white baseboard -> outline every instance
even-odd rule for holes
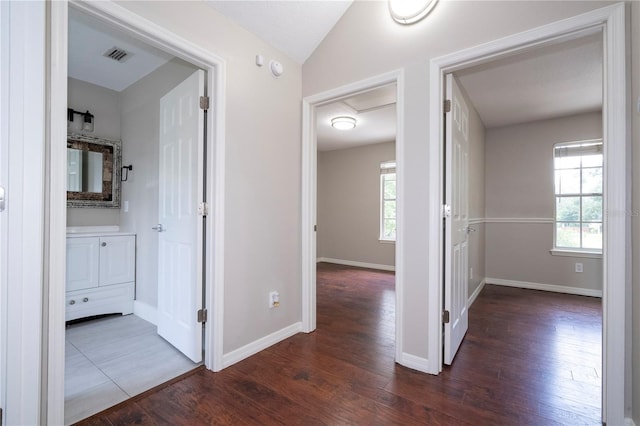
[[[486,283],[486,279],[483,279],[468,299],[468,303],[467,307],[470,307],[475,301],[484,287]]]
[[[632,418],[625,418],[625,426],[636,426],[636,424]]]
[[[317,259],[317,263],[322,262],[351,266],[373,269],[388,271],[395,271],[395,265],[386,265],[346,260],[321,257]]]
[[[133,313],[137,316],[152,324],[157,325],[157,308],[150,305],[140,301],[134,300],[133,307]]]
[[[401,359],[396,361],[400,364],[408,368],[429,374],[433,374],[429,369],[429,364],[428,359],[409,354],[403,352],[401,355]]]
[[[493,284],[503,286],[522,288],[528,289],[539,290],[562,293],[594,297],[602,297],[602,290],[597,290],[557,285],[536,283],[492,278],[487,277],[485,280],[486,284]]]
[[[226,368],[255,354],[277,343],[302,331],[302,322],[298,322],[273,333],[248,344],[242,347],[223,355],[222,364],[222,368]]]

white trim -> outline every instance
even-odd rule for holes
[[[403,240],[404,188],[404,169],[402,163],[404,156],[404,70],[400,69],[346,85],[324,92],[304,98],[302,104],[303,121],[302,126],[301,203],[301,264],[302,286],[302,330],[307,333],[316,329],[316,277],[315,273],[316,249],[316,234],[313,228],[316,224],[317,204],[316,194],[317,188],[317,166],[316,113],[315,108],[321,105],[351,96],[357,93],[396,83],[396,158],[397,164],[396,173],[397,183],[396,192],[397,200],[396,211],[398,220],[396,226],[396,331],[395,335],[396,361],[401,363],[403,344]]]
[[[207,199],[215,211],[206,217],[206,260],[205,305],[209,311],[209,321],[206,325],[204,336],[205,358],[204,363],[207,368],[217,371],[222,368],[223,346],[224,226],[225,90],[225,61],[220,57],[111,1],[97,2],[85,2],[75,0],[71,2],[74,7],[118,29],[132,34],[138,39],[195,65],[207,71],[206,87],[213,104],[207,115],[207,165]],[[49,2],[53,11],[50,21],[52,29],[50,51],[52,69],[65,70],[65,75],[52,72],[50,97],[51,101],[52,121],[66,122],[56,116],[66,111],[66,82],[67,9],[66,2]],[[64,358],[57,357],[49,369],[49,388],[48,393],[49,417],[38,423],[47,424],[63,424],[63,392],[55,390],[63,387]],[[64,316],[51,316],[49,323],[44,325],[49,328],[49,347],[53,349],[60,347],[64,350]],[[51,161],[51,194],[66,194],[66,189],[60,178],[67,166]],[[57,236],[51,233],[50,250],[64,253],[65,232],[64,225]],[[51,146],[65,146],[66,142],[66,129],[63,137],[58,132],[52,133]],[[50,299],[64,297],[64,285],[51,286]],[[52,209],[49,213],[51,226],[55,224],[55,213]],[[55,277],[64,283],[64,271]]]
[[[45,374],[49,355],[46,351],[47,334],[43,332],[43,315],[47,315],[48,302],[44,288],[49,278],[44,265],[48,258],[45,216],[45,170],[42,166],[46,160],[45,126],[46,108],[46,2],[3,2],[0,6],[2,10],[2,86],[2,109],[0,134],[2,154],[1,179],[6,191],[6,209],[1,215],[3,245],[0,283],[2,348],[2,389],[0,403],[3,409],[3,424],[43,424],[45,404],[42,396],[47,385]]]
[[[486,220],[485,218],[470,218],[468,222],[470,225],[475,224],[484,224]]]
[[[603,291],[601,290],[590,289],[548,284],[528,282],[487,277],[485,280],[486,284],[490,284],[502,286],[545,291],[552,292],[576,295],[595,297],[601,298],[603,295]]]
[[[401,354],[396,361],[397,362],[405,367],[425,373],[429,373],[429,363],[428,359],[416,356],[411,354],[405,353],[401,353]]]
[[[483,289],[487,282],[486,278],[482,280],[478,286],[470,296],[469,295],[468,301],[467,308],[471,307],[471,306],[475,301]]]
[[[602,253],[591,252],[585,251],[578,251],[566,249],[560,249],[554,248],[550,250],[551,255],[556,256],[572,257],[583,258],[589,258],[602,259]]]
[[[85,233],[96,233],[115,232],[119,232],[120,228],[118,225],[104,225],[100,226],[70,226],[66,227],[66,234]]]
[[[301,322],[297,322],[280,330],[263,337],[237,349],[223,355],[222,368],[226,368],[251,356],[298,333],[302,331],[302,326]]]
[[[355,261],[346,260],[331,258],[320,257],[317,260],[318,263],[323,262],[335,264],[351,266],[364,268],[381,270],[386,271],[395,271],[395,266],[391,265],[386,265]]]
[[[636,424],[632,418],[625,418],[625,422],[624,425],[627,426],[636,426]]]
[[[134,300],[133,305],[133,314],[138,317],[154,325],[157,325],[157,308],[146,303],[138,301],[139,300]]]
[[[631,312],[624,298],[631,287],[631,229],[628,209],[630,181],[629,167],[630,135],[628,124],[626,63],[625,54],[625,3],[618,3],[566,19],[430,60],[429,117],[430,126],[429,143],[429,293],[428,356],[431,363],[430,370],[436,373],[441,369],[442,328],[438,317],[442,306],[442,260],[443,234],[441,228],[442,182],[442,124],[443,74],[523,51],[548,43],[571,39],[603,29],[604,41],[604,70],[603,127],[605,146],[605,218],[603,274],[603,422],[610,424],[623,424],[625,405],[630,401],[624,390],[629,386],[630,353],[627,343]]]
[[[46,119],[48,131],[47,139],[48,151],[47,189],[45,217],[48,222],[46,232],[49,237],[46,248],[48,255],[45,265],[47,271],[45,291],[48,296],[48,316],[43,322],[43,329],[47,331],[48,340],[45,346],[48,356],[47,365],[43,367],[43,379],[47,384],[42,396],[45,406],[40,409],[47,424],[62,424],[64,420],[64,404],[55,399],[50,399],[51,395],[64,395],[64,368],[59,368],[65,365],[65,350],[64,337],[60,340],[60,335],[64,336],[66,275],[66,227],[67,223],[66,176],[67,159],[66,154],[67,132],[66,119],[67,93],[67,32],[68,24],[67,17],[68,7],[66,2],[49,3],[48,51],[49,49],[47,77],[48,91],[47,106],[49,110]],[[64,79],[65,85],[55,84]]]
[[[554,218],[485,218],[484,221],[486,223],[508,223],[529,224],[554,224]]]

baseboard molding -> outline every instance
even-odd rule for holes
[[[133,307],[133,313],[137,316],[148,322],[153,323],[151,324],[157,325],[157,308],[150,305],[140,301],[134,300]]]
[[[467,307],[470,307],[475,301],[484,287],[486,283],[486,279],[483,279],[468,299],[468,303]]]
[[[408,368],[429,374],[433,374],[429,369],[429,364],[428,359],[409,354],[403,352],[401,355],[401,359],[396,361],[400,364]]]
[[[255,354],[277,343],[302,331],[302,322],[298,322],[271,334],[263,337],[242,347],[223,355],[222,362],[222,368],[226,368]]]
[[[321,257],[317,259],[317,263],[322,262],[344,265],[351,266],[373,269],[388,271],[395,271],[395,266],[391,265],[385,265],[354,261],[330,258]]]
[[[492,284],[496,285],[521,288],[546,291],[578,295],[594,297],[602,297],[602,290],[597,290],[555,285],[509,280],[486,277],[485,280],[486,284]]]
[[[636,424],[632,418],[625,418],[625,426],[636,426]]]

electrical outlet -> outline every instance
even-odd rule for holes
[[[279,293],[276,291],[271,291],[269,294],[269,308],[275,308],[279,307],[280,303],[279,298]]]
[[[578,273],[582,273],[583,271],[583,264],[581,263],[575,263],[575,272]]]

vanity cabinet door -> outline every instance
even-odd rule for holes
[[[112,237],[100,237],[100,245],[99,250],[100,259],[99,277],[100,275],[99,285],[104,286],[135,281],[135,236],[114,236]]]
[[[66,290],[69,291],[98,287],[98,282],[99,276],[98,272],[99,252],[99,245],[100,239],[97,237],[85,237],[81,238],[73,238],[67,239],[66,274]]]

